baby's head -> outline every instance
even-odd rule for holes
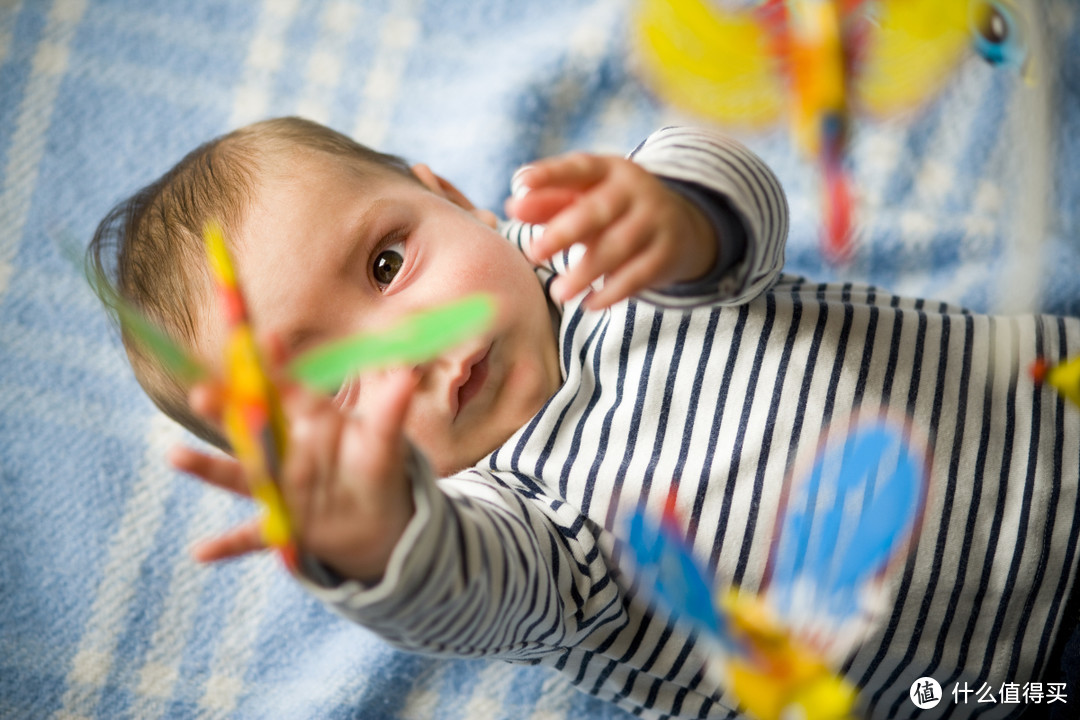
[[[255,328],[262,337],[274,335],[290,354],[351,333],[388,327],[403,315],[480,291],[493,295],[500,309],[492,332],[414,370],[419,376],[405,430],[442,474],[476,462],[508,438],[536,412],[561,383],[555,336],[545,296],[526,259],[494,229],[492,214],[477,209],[450,184],[420,164],[410,169],[400,158],[375,152],[319,124],[295,118],[283,118],[253,124],[200,146],[158,180],[115,207],[99,225],[88,252],[91,262],[108,277],[116,291],[208,366],[219,368],[225,330],[205,260],[201,229],[208,220],[216,219],[227,233]],[[158,407],[197,435],[223,448],[226,444],[215,428],[189,410],[186,386],[125,332],[124,343],[137,378]],[[373,381],[350,381],[336,396],[345,408],[375,411],[364,403]]]

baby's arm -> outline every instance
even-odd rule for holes
[[[604,288],[585,299],[585,306],[596,309],[634,293],[660,305],[735,304],[756,296],[776,279],[782,267],[787,228],[787,205],[780,184],[769,168],[744,146],[720,134],[691,128],[666,128],[651,135],[627,160],[578,154],[542,161],[521,172],[515,180],[527,193],[508,202],[508,212],[529,223],[549,223],[538,239],[534,233],[529,255],[539,263],[578,243],[587,248],[583,258],[558,279],[552,290],[557,300],[567,300],[604,275]]]
[[[608,551],[612,541],[601,528],[535,482],[527,485],[513,474],[498,475],[474,469],[440,481],[403,438],[401,427],[412,389],[407,373],[391,373],[373,416],[365,420],[343,412],[328,401],[296,391],[285,394],[285,408],[291,424],[290,454],[280,483],[294,522],[301,556],[301,580],[314,595],[403,649],[456,656],[482,656],[529,662],[575,646],[598,627],[624,625],[628,610]],[[243,471],[235,460],[177,447],[170,456],[174,466],[219,487],[246,495]],[[205,562],[230,558],[265,549],[254,519],[200,545],[194,555]],[[218,414],[214,391],[204,386],[192,398],[196,410],[212,418]]]

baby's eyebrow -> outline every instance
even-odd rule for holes
[[[393,201],[385,197],[376,197],[366,204],[349,227],[347,237],[352,239],[351,247],[343,259],[341,267],[346,268],[352,267],[357,260],[356,256],[377,242],[380,238],[375,230],[378,218],[394,205]]]

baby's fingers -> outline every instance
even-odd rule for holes
[[[290,448],[285,460],[282,476],[282,489],[285,501],[299,530],[303,532],[311,517],[326,509],[330,488],[336,476],[339,444],[345,420],[338,409],[327,399],[297,389],[285,396],[287,411],[290,420]]]
[[[568,154],[539,161],[523,170],[517,180],[525,187],[532,189],[555,187],[579,191],[587,189],[602,180],[609,171],[611,158],[578,152]]]
[[[254,518],[214,538],[200,542],[192,548],[192,555],[197,561],[206,563],[239,557],[246,554],[263,550],[267,547],[262,536],[260,519]]]
[[[605,184],[580,197],[577,201],[558,214],[546,227],[543,235],[533,243],[530,253],[535,261],[543,261],[557,252],[567,249],[576,243],[586,243],[606,231],[623,217],[631,207],[632,197],[618,186]]]
[[[402,370],[397,372],[386,373],[374,404],[380,409],[371,419],[371,430],[374,434],[376,441],[385,447],[396,447],[403,441],[404,425],[410,403],[419,378],[413,371]]]
[[[645,288],[655,285],[655,281],[664,259],[655,251],[641,254],[636,256],[612,273],[606,276],[603,287],[585,298],[583,305],[590,310],[599,310],[636,294]]]
[[[546,223],[565,208],[575,202],[579,193],[576,191],[557,188],[546,188],[534,190],[518,196],[512,197],[507,200],[505,209],[508,217],[513,217],[527,223],[540,224]]]
[[[607,277],[627,264],[637,255],[644,252],[649,236],[636,232],[627,232],[632,229],[625,222],[618,225],[589,244],[586,252],[567,273],[557,278],[552,285],[551,291],[556,300],[565,302],[576,296],[602,276]]]
[[[167,459],[172,466],[178,470],[193,475],[214,486],[245,496],[250,495],[242,466],[235,459],[203,453],[185,446],[174,446],[168,453]]]

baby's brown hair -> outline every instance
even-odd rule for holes
[[[202,237],[203,226],[212,219],[220,223],[228,237],[237,235],[262,174],[268,171],[270,162],[297,152],[320,152],[342,160],[351,169],[361,172],[380,166],[415,180],[407,163],[399,157],[377,152],[321,124],[295,117],[283,117],[251,124],[212,140],[193,150],[161,177],[115,206],[98,225],[87,251],[87,267],[98,295],[117,319],[116,306],[121,302],[139,311],[179,345],[190,350],[197,344],[197,332],[205,319],[196,316],[203,307],[196,300],[208,297],[212,290]],[[199,437],[225,450],[228,443],[211,424],[191,411],[187,400],[188,386],[133,337],[123,324],[118,322],[124,346],[137,380],[158,408]]]

